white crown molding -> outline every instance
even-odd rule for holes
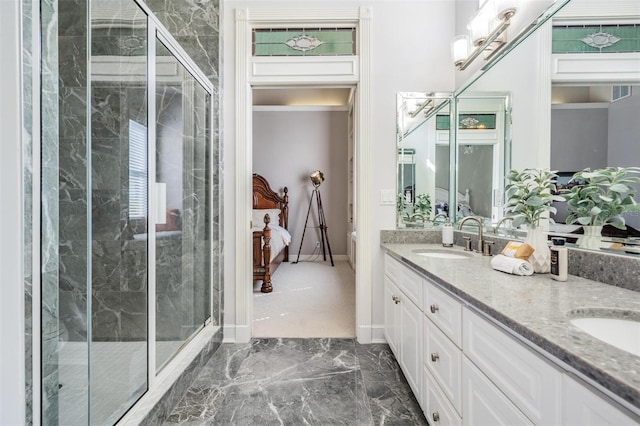
[[[640,53],[634,53],[588,54],[552,54],[552,83],[569,83],[582,84],[603,82],[607,83],[636,84],[640,81]]]
[[[611,19],[631,19],[640,17],[640,3],[636,0],[572,0],[554,15],[553,19],[554,23],[559,23],[563,21],[584,20],[590,20],[605,21]]]
[[[349,110],[349,106],[330,106],[314,105],[310,106],[298,105],[253,105],[253,112],[344,112]]]
[[[572,103],[552,104],[551,108],[552,110],[577,109],[608,109],[610,104],[607,102],[592,102],[586,103]]]

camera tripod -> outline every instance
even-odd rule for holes
[[[319,189],[319,185],[314,184],[314,188],[312,192],[309,205],[299,249],[297,259],[294,264],[299,262],[302,247],[306,231],[310,213],[314,198],[315,197],[317,203],[319,226],[321,233],[322,249],[324,262],[327,260],[325,251],[328,251],[332,268],[334,264],[327,232],[327,227]],[[325,239],[326,241],[326,250],[325,250]]]

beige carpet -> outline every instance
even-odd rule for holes
[[[273,293],[260,293],[261,281],[254,282],[253,317],[253,337],[293,337],[307,338],[330,337],[355,337],[355,274],[346,261],[336,261],[334,267],[328,262],[300,262],[296,264],[282,263],[272,278]]]

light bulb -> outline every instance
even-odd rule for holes
[[[459,35],[454,38],[452,42],[452,58],[455,65],[458,66],[462,64],[467,58],[469,54],[470,47],[470,43],[469,36],[465,35]]]

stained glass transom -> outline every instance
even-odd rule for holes
[[[553,26],[552,45],[552,53],[607,53],[640,52],[640,24],[629,24],[625,25],[579,25]]]
[[[252,46],[253,56],[339,56],[356,54],[356,32],[354,28],[272,28],[270,29],[253,29],[252,34]]]
[[[459,119],[459,129],[466,130],[477,130],[496,129],[496,114],[460,114]],[[436,115],[436,130],[450,130],[450,115]]]

